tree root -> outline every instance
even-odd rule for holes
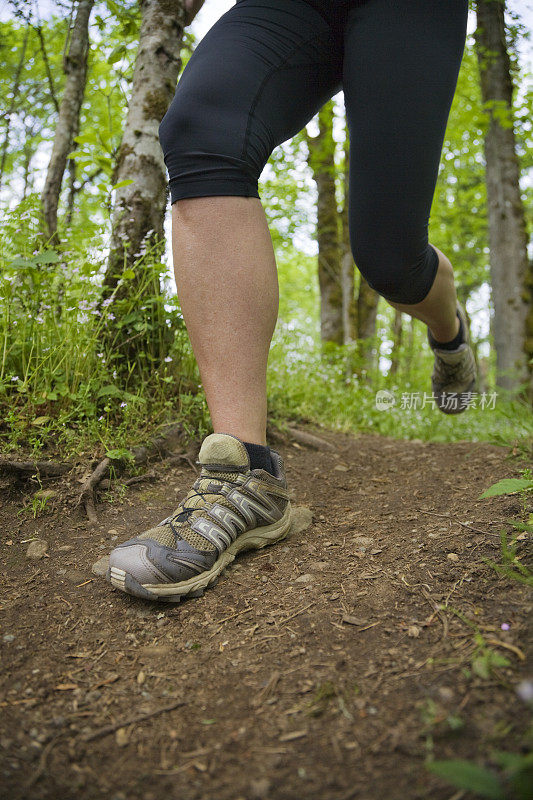
[[[16,474],[20,477],[25,478],[29,478],[37,473],[41,476],[46,477],[58,477],[68,472],[72,469],[72,464],[66,463],[59,463],[38,461],[34,462],[0,461],[0,474],[7,473]]]
[[[316,450],[324,450],[333,451],[337,448],[328,441],[316,435],[288,425],[285,431],[290,438],[297,443]],[[268,437],[274,439],[284,441],[283,436],[283,432],[269,426],[268,431]]]
[[[153,460],[162,460],[170,456],[187,460],[195,470],[191,459],[192,453],[175,455],[173,451],[176,446],[182,443],[183,429],[180,423],[167,424],[161,429],[160,434],[149,440],[146,444],[132,448],[130,452],[132,457],[131,462],[136,467],[142,466]],[[108,476],[112,460],[107,457],[100,461],[89,477],[84,483],[77,502],[76,507],[83,505],[89,522],[96,523],[97,519],[95,504],[95,493],[97,488],[109,488],[110,484]],[[124,481],[125,485],[129,485],[153,478],[153,473],[142,476],[135,476]],[[120,473],[128,463],[128,460],[114,460],[113,465],[115,472]]]

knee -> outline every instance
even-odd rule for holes
[[[395,241],[384,235],[380,239],[370,242],[362,237],[352,245],[352,253],[357,267],[370,286],[374,290],[386,300],[397,304],[414,305],[423,301],[431,289],[439,264],[438,254],[429,243],[417,247],[409,246],[406,239],[401,237]]]
[[[240,126],[240,120],[228,106],[227,114],[222,106],[216,108],[199,96],[191,97],[188,92],[180,93],[179,86],[176,95],[158,128],[159,138],[169,176],[169,184],[172,204],[180,198],[211,195],[238,195],[259,197],[258,182],[260,171],[254,163],[242,153],[243,134]]]

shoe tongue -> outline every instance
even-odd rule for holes
[[[459,363],[463,357],[463,353],[467,346],[466,343],[462,343],[456,350],[447,350],[435,348],[438,353],[439,358],[447,364],[452,365]]]
[[[198,458],[198,462],[203,465],[209,470],[210,465],[217,466],[231,467],[249,470],[250,464],[248,453],[242,442],[234,435],[214,433],[205,438],[201,447]]]

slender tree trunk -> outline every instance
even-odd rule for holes
[[[74,208],[75,198],[77,193],[76,186],[76,161],[70,158],[68,166],[68,193],[66,205],[65,224],[67,230],[71,226]]]
[[[400,349],[402,342],[403,325],[402,324],[402,312],[395,308],[394,314],[393,329],[393,345],[391,355],[391,364],[389,372],[390,375],[395,375],[399,372],[400,356]]]
[[[34,148],[32,146],[32,139],[35,133],[32,127],[25,126],[25,134],[23,150],[24,157],[23,164],[23,190],[21,200],[25,199],[28,193],[28,189],[30,188],[30,164],[35,152]]]
[[[415,330],[415,318],[409,316],[407,344],[405,358],[405,371],[411,381],[412,376]]]
[[[57,213],[62,184],[68,155],[72,148],[74,136],[78,133],[79,116],[85,89],[89,43],[89,19],[95,0],[79,0],[76,17],[72,31],[68,51],[64,58],[64,71],[66,75],[66,81],[59,109],[59,114],[56,126],[53,147],[41,200],[47,235],[54,239],[57,231]]]
[[[11,118],[16,106],[22,69],[25,63],[26,52],[30,26],[28,22],[25,31],[20,56],[13,83],[12,96],[10,106],[5,113],[6,124],[1,152],[0,163],[0,190],[2,185],[9,144]]]
[[[344,342],[343,320],[342,273],[341,265],[342,255],[339,227],[339,218],[335,193],[335,142],[333,138],[333,101],[329,100],[320,110],[318,115],[319,133],[316,137],[307,136],[309,151],[309,161],[318,190],[317,213],[318,271],[321,300],[321,337],[324,342],[334,342],[340,344]]]
[[[358,338],[360,341],[359,351],[362,358],[362,365],[368,374],[374,363],[374,357],[376,354],[371,340],[376,334],[376,330],[377,312],[379,300],[379,294],[372,289],[362,275],[360,275],[359,288],[357,303]]]
[[[344,202],[341,215],[342,237],[342,259],[341,263],[342,275],[342,308],[344,344],[349,344],[357,338],[357,308],[354,283],[355,267],[352,254],[349,233],[349,137],[348,128],[345,123],[344,160]]]
[[[182,0],[171,3],[166,0],[141,0],[141,29],[127,116],[113,181],[118,184],[112,216],[112,234],[109,257],[104,282],[104,299],[112,296],[115,303],[147,286],[146,265],[138,262],[140,255],[150,249],[153,263],[160,262],[164,247],[164,222],[167,199],[167,178],[163,156],[158,137],[158,127],[174,94],[181,61],[180,54],[184,26],[187,18]],[[131,358],[137,349],[148,346],[152,349],[148,341],[139,336],[124,354]],[[118,348],[122,348],[135,333],[123,326]],[[125,267],[134,271],[135,279],[118,285]],[[160,292],[158,271],[149,287],[152,294]],[[154,331],[158,324],[154,320],[151,326]],[[159,352],[153,356],[159,358],[164,354]],[[120,186],[123,181],[130,181],[128,185]]]
[[[484,141],[486,165],[491,277],[494,309],[494,338],[497,366],[497,385],[506,389],[514,389],[532,377],[527,361],[533,357],[533,271],[527,255],[527,235],[519,182],[519,166],[516,150],[513,120],[513,87],[505,31],[505,0],[477,0],[477,29],[475,34],[482,98],[488,118],[488,126]]]

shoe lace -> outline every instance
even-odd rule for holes
[[[435,362],[435,366],[438,377],[451,381],[460,381],[467,376],[471,366],[469,357],[466,355],[464,359],[455,364],[450,364],[438,357]]]
[[[186,505],[197,497],[204,499],[207,495],[213,495],[218,488],[213,489],[213,484],[219,484],[218,492],[225,486],[232,487],[237,485],[237,481],[232,481],[227,478],[223,479],[215,477],[211,474],[205,474],[207,470],[197,478],[187,496],[180,504],[176,512],[164,521],[171,524],[175,522],[181,523],[186,521],[194,511],[201,507],[208,505],[208,500],[199,504],[197,503],[192,506]],[[210,484],[208,488],[203,490],[199,488],[200,480],[210,478]]]

